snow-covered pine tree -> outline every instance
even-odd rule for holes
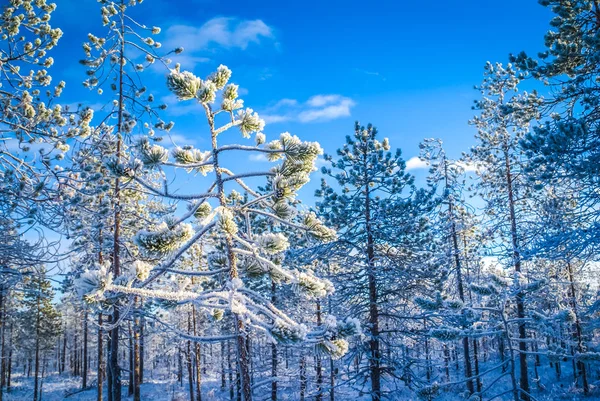
[[[435,276],[427,265],[428,257],[427,244],[429,239],[426,211],[431,209],[430,194],[415,188],[413,176],[405,172],[405,164],[399,150],[391,154],[388,138],[378,141],[376,128],[371,125],[364,127],[356,123],[353,137],[347,136],[345,145],[337,151],[338,160],[329,154],[324,157],[331,163],[331,168],[322,168],[323,173],[332,177],[340,188],[339,192],[324,181],[315,195],[323,199],[317,203],[317,209],[324,220],[338,230],[339,240],[323,251],[323,256],[338,264],[340,268],[336,275],[336,293],[347,307],[351,299],[349,314],[355,318],[367,320],[365,331],[368,337],[368,348],[366,352],[368,363],[366,375],[371,381],[371,398],[376,401],[383,397],[382,382],[383,368],[399,361],[386,359],[399,344],[392,341],[391,334],[396,332],[395,312],[404,302],[408,303],[417,292],[428,286],[428,281],[421,278]],[[385,337],[381,335],[382,323],[390,335]],[[390,352],[382,353],[382,343]],[[383,318],[380,313],[384,308],[386,312]],[[361,376],[365,372],[359,367]]]
[[[452,340],[460,330],[465,335],[461,338],[464,364],[464,372],[467,389],[471,396],[475,391],[475,387],[473,378],[474,372],[471,357],[472,353],[468,335],[471,328],[472,320],[464,309],[468,304],[464,265],[466,257],[462,239],[460,236],[461,232],[467,230],[469,226],[461,217],[474,217],[460,211],[465,211],[466,203],[464,198],[465,186],[464,167],[461,162],[449,159],[443,147],[441,140],[427,139],[422,142],[420,158],[429,165],[428,183],[440,191],[440,207],[437,226],[441,228],[440,236],[446,250],[443,266],[452,266],[449,270],[449,275],[454,277],[456,288],[446,290],[458,297],[461,305],[451,302],[436,302],[432,300],[423,303],[429,306],[434,305],[434,310],[443,315],[445,311],[436,309],[442,306],[449,315],[444,324],[449,326],[446,333],[444,327],[437,326],[434,330],[434,336],[443,340]],[[458,317],[456,312],[460,309],[462,317]],[[458,323],[458,327],[452,327]],[[480,392],[481,388],[476,389]]]
[[[291,203],[298,189],[307,183],[321,149],[317,143],[303,142],[288,133],[282,134],[279,139],[265,144],[264,123],[252,109],[240,110],[243,104],[237,95],[237,85],[227,83],[232,72],[221,65],[216,72],[203,80],[189,72],[173,69],[168,78],[168,87],[181,100],[195,100],[203,106],[208,123],[211,148],[206,152],[191,147],[176,148],[170,153],[163,147],[143,139],[138,145],[141,159],[111,164],[112,171],[133,179],[154,195],[188,203],[188,211],[179,217],[168,218],[161,224],[139,232],[136,239],[141,251],[148,255],[167,255],[167,259],[151,268],[148,279],[137,285],[127,286],[116,284],[110,272],[95,276],[96,285],[88,289],[100,295],[108,291],[194,304],[197,308],[227,312],[234,322],[226,334],[213,337],[193,336],[192,341],[207,342],[235,339],[237,346],[237,363],[244,400],[252,400],[246,340],[252,331],[262,332],[275,341],[290,343],[304,341],[308,335],[313,341],[326,341],[331,331],[308,334],[305,326],[295,322],[257,293],[247,288],[245,284],[249,274],[271,276],[278,284],[288,284],[311,296],[323,297],[332,291],[331,283],[317,278],[306,269],[287,269],[285,259],[279,264],[269,260],[268,255],[283,253],[289,246],[289,240],[278,229],[255,236],[251,226],[240,229],[252,214],[267,217],[275,227],[286,225],[320,240],[329,241],[335,238],[335,232],[326,227],[313,213],[298,213]],[[159,186],[145,180],[147,171],[164,174],[167,167],[183,168],[189,172],[213,175],[204,192],[189,194],[171,193],[166,185]],[[272,161],[282,160],[268,171],[236,173],[223,165],[224,156],[233,152],[255,152],[265,154]],[[207,238],[213,243],[208,256],[210,271],[190,272],[174,269],[174,264],[195,244]],[[177,276],[213,277],[218,283],[217,289],[205,288],[199,283],[195,291],[168,291],[164,289],[169,283],[160,278],[168,273]],[[246,139],[255,132],[256,145],[220,145],[219,139],[236,127]],[[263,177],[272,191],[261,196],[244,181],[252,177]],[[350,335],[357,329],[351,321],[334,328],[339,337]],[[230,186],[237,186],[248,194],[249,200],[244,203],[236,202]],[[218,93],[223,97],[220,105],[213,107]],[[332,352],[345,352],[340,343]]]
[[[23,285],[23,302],[22,323],[21,327],[26,331],[22,345],[25,347],[30,347],[29,351],[34,354],[35,363],[34,378],[33,401],[41,400],[40,370],[46,356],[46,352],[55,345],[57,337],[60,335],[61,325],[60,315],[52,303],[54,292],[52,288],[51,283],[46,276],[46,270],[44,266],[40,266],[31,270]]]
[[[493,231],[499,240],[497,247],[501,256],[509,260],[514,270],[514,285],[518,287],[526,282],[523,267],[523,248],[524,224],[528,209],[527,202],[530,189],[523,174],[524,166],[523,152],[519,146],[519,142],[528,131],[532,121],[539,118],[539,107],[542,101],[535,92],[529,93],[517,94],[519,82],[525,77],[525,73],[509,65],[493,64],[488,62],[485,67],[484,80],[479,88],[482,98],[476,101],[474,108],[480,112],[470,123],[477,128],[476,138],[478,142],[467,156],[468,161],[478,166],[477,192],[486,203],[486,216],[494,227]],[[521,400],[527,401],[531,399],[530,393],[527,354],[527,344],[528,338],[525,319],[525,293],[517,291],[515,301],[517,308],[519,343],[519,388]]]
[[[527,151],[530,161],[529,168],[534,175],[535,185],[538,189],[557,183],[562,187],[561,191],[569,191],[578,203],[578,212],[580,223],[585,224],[587,228],[573,227],[562,237],[566,240],[571,239],[571,245],[582,248],[583,243],[595,249],[600,241],[598,226],[598,176],[600,172],[600,150],[598,88],[595,78],[600,72],[596,58],[600,45],[596,37],[597,28],[600,21],[600,6],[596,1],[584,0],[573,1],[557,0],[544,0],[539,2],[552,12],[551,29],[545,34],[544,41],[546,49],[535,58],[530,57],[524,52],[511,56],[511,60],[523,70],[530,72],[531,76],[553,89],[544,103],[544,122],[523,138],[522,145]],[[565,185],[564,179],[569,179],[571,185]]]
[[[38,225],[43,225],[57,229],[61,222],[56,211],[56,177],[61,169],[57,164],[69,149],[68,138],[79,136],[84,138],[89,132],[88,121],[84,118],[77,118],[73,113],[68,117],[66,112],[56,101],[65,87],[64,81],[53,85],[49,70],[55,61],[50,55],[62,35],[61,29],[53,27],[49,22],[57,5],[43,0],[10,0],[1,5],[0,12],[0,205],[3,218],[10,220],[17,233],[33,228],[38,231],[39,237],[35,247],[29,248],[20,240],[11,241],[22,258],[21,263],[32,265],[42,260],[43,249],[50,247]],[[36,251],[29,256],[23,254],[30,251]]]
[[[90,33],[83,47],[86,57],[81,63],[88,68],[88,77],[84,82],[84,86],[97,90],[100,96],[109,86],[112,100],[107,116],[116,120],[115,136],[109,139],[115,141],[114,163],[119,164],[126,156],[126,145],[131,142],[131,136],[136,128],[152,137],[154,133],[154,128],[168,131],[174,126],[172,122],[166,123],[159,118],[157,110],[164,109],[164,105],[155,104],[154,96],[143,84],[140,77],[140,72],[155,63],[167,64],[168,60],[157,53],[162,44],[152,37],[161,33],[160,28],[155,26],[150,27],[133,19],[127,8],[140,4],[142,0],[125,0],[115,1],[99,0],[102,20],[107,32],[105,37],[98,37]],[[114,181],[112,198],[113,214],[111,264],[115,278],[122,274],[121,259],[125,251],[121,248],[122,210],[121,200],[124,184],[121,176],[117,174]],[[119,306],[113,305],[111,338],[108,389],[111,401],[121,401],[121,379],[118,358],[119,336]],[[139,391],[136,387],[135,400],[139,399]],[[181,48],[172,52],[181,52]]]

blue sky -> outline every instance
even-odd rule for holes
[[[533,54],[543,49],[543,35],[549,28],[550,12],[533,0],[507,0],[500,3],[487,0],[436,0],[428,2],[381,1],[370,4],[360,1],[288,1],[147,0],[133,9],[133,15],[148,26],[160,26],[163,31],[159,37],[164,49],[180,45],[186,49],[181,58],[182,67],[204,77],[222,63],[233,69],[232,81],[242,86],[246,105],[258,111],[268,122],[265,132],[270,139],[287,130],[306,140],[318,140],[329,154],[343,143],[345,135],[352,134],[354,121],[372,122],[394,147],[400,147],[406,160],[418,155],[418,143],[425,137],[442,137],[450,154],[457,157],[474,143],[474,129],[466,123],[473,114],[470,106],[479,93],[472,87],[480,82],[485,61],[506,61],[509,53],[525,50]],[[94,0],[55,0],[59,6],[52,19],[65,33],[55,54],[54,78],[69,82],[62,102],[108,102],[110,95],[98,96],[77,85],[86,77],[76,61],[84,56],[81,46],[88,32],[102,33],[98,3]],[[201,147],[206,137],[197,124],[205,122],[192,105],[181,108],[171,105],[164,118],[175,120],[174,137],[182,144],[189,142]],[[164,72],[150,71],[144,73],[144,80],[157,96],[171,102],[164,84]]]

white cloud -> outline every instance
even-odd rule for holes
[[[176,133],[171,132],[164,135],[163,136],[165,137],[164,141],[170,143],[175,146],[181,146],[192,145],[192,146],[197,144],[197,141],[195,139],[187,137],[186,135],[177,133]]]
[[[273,29],[261,20],[240,20],[236,18],[228,17],[218,17],[210,20],[199,27],[187,25],[175,25],[168,28],[166,32],[167,38],[164,45],[170,48],[182,47],[188,52],[194,52],[207,49],[212,44],[229,49],[236,48],[245,50],[250,43],[260,43],[262,39],[274,39],[274,34]]]
[[[265,154],[263,153],[255,153],[257,154],[252,154],[249,156],[249,160],[251,161],[258,162],[268,162],[268,160]]]
[[[290,116],[273,114],[274,115],[268,114],[260,114],[260,116],[266,123],[271,124],[288,121],[292,120]]]
[[[455,164],[460,167],[466,172],[475,172],[477,171],[477,167],[474,163],[470,163],[460,162],[460,161]]]
[[[282,99],[260,116],[268,123],[275,123],[287,121],[296,121],[304,123],[323,121],[327,121],[343,117],[347,117],[351,115],[351,109],[356,103],[351,99],[338,94],[333,94],[323,95],[319,94],[311,97],[305,102],[301,103],[294,99]]]
[[[308,99],[307,104],[308,105],[314,107],[318,107],[325,106],[325,105],[337,102],[340,96],[338,95],[315,95]]]
[[[425,169],[429,167],[428,163],[415,156],[406,161],[406,171],[421,169]]]

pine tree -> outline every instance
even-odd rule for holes
[[[323,173],[332,176],[341,189],[338,193],[324,181],[316,196],[323,198],[317,205],[319,212],[329,224],[337,229],[340,238],[325,256],[344,267],[336,279],[337,295],[346,300],[355,298],[358,302],[349,313],[355,318],[368,318],[368,376],[371,381],[371,398],[379,401],[382,397],[382,378],[384,363],[389,364],[382,352],[381,323],[394,324],[394,314],[386,312],[386,318],[379,316],[382,308],[388,310],[398,307],[401,296],[397,293],[402,286],[418,285],[419,278],[430,274],[427,267],[419,273],[427,254],[425,243],[428,237],[426,211],[431,207],[429,194],[414,187],[414,178],[405,172],[405,163],[402,159],[400,150],[390,154],[388,139],[378,141],[376,128],[371,125],[363,127],[356,123],[353,137],[347,136],[345,145],[337,151],[338,160],[329,155],[325,156],[333,168],[323,168]],[[409,284],[408,274],[412,275],[413,282]]]
[[[472,364],[468,333],[470,332],[472,320],[468,316],[468,312],[463,308],[467,306],[467,292],[464,265],[466,250],[462,249],[462,242],[459,236],[468,226],[464,218],[473,216],[464,216],[465,202],[462,194],[465,190],[464,167],[461,163],[448,158],[440,140],[425,140],[421,145],[421,157],[430,167],[428,179],[429,184],[435,187],[441,187],[439,219],[437,225],[442,228],[441,234],[448,260],[443,261],[443,265],[454,267],[450,270],[455,275],[456,285],[456,290],[450,289],[452,294],[457,294],[461,305],[450,302],[438,302],[431,300],[422,304],[429,306],[434,306],[434,310],[445,306],[449,313],[450,324],[458,322],[462,326],[456,327],[449,327],[447,331],[442,327],[434,328],[434,333],[438,338],[451,339],[456,335],[456,330],[462,330],[466,335],[461,339],[465,369],[464,371],[467,389],[471,396],[476,390],[472,378],[474,374]],[[457,308],[461,308],[462,317],[456,316]]]
[[[90,33],[83,48],[87,58],[80,62],[87,67],[89,78],[84,81],[84,86],[97,90],[99,95],[103,94],[103,85],[109,86],[113,94],[112,109],[108,114],[116,119],[114,158],[117,164],[125,157],[126,146],[135,127],[149,131],[151,136],[155,133],[151,126],[168,131],[172,128],[173,123],[165,123],[158,116],[158,111],[166,106],[154,104],[154,95],[149,93],[139,78],[139,73],[156,62],[165,64],[169,61],[157,53],[161,46],[160,42],[154,40],[152,36],[160,33],[160,27],[149,27],[134,20],[129,14],[128,8],[140,4],[141,0],[121,1],[113,1],[101,0],[101,10],[102,21],[107,30],[107,37],[98,37]],[[124,252],[122,234],[123,221],[122,210],[123,193],[126,183],[120,175],[115,176],[111,199],[113,207],[111,265],[115,279],[122,274],[122,259]],[[119,324],[111,329],[111,334],[108,390],[112,401],[121,401],[121,379],[118,359],[119,347]],[[113,304],[112,321],[117,322],[121,321],[118,302]],[[140,52],[145,59],[141,62],[135,58]]]
[[[196,341],[215,341],[219,339],[235,339],[237,346],[237,366],[244,400],[252,400],[247,340],[253,329],[263,331],[272,339],[286,344],[304,341],[307,335],[306,327],[293,321],[281,311],[244,286],[248,275],[266,275],[281,283],[291,284],[311,296],[323,296],[331,291],[331,284],[316,277],[306,270],[291,270],[268,259],[270,255],[284,252],[290,246],[286,236],[276,231],[255,236],[251,226],[240,229],[252,214],[268,217],[275,225],[286,225],[321,240],[332,240],[336,234],[326,227],[311,213],[297,214],[290,201],[294,199],[296,191],[306,183],[321,150],[317,143],[302,142],[287,132],[264,146],[265,136],[261,133],[264,123],[251,109],[241,110],[243,102],[237,98],[237,85],[227,84],[231,74],[230,70],[222,66],[205,81],[188,72],[181,72],[176,66],[168,77],[168,86],[180,100],[194,100],[203,105],[210,131],[211,149],[203,152],[192,147],[176,148],[170,154],[166,149],[145,139],[139,142],[140,161],[132,159],[111,162],[110,167],[115,174],[131,178],[156,196],[187,202],[189,211],[178,218],[170,216],[162,223],[138,232],[136,240],[141,252],[149,257],[166,256],[165,260],[155,266],[148,265],[148,278],[137,285],[125,286],[113,281],[113,275],[107,272],[90,272],[87,291],[95,291],[96,297],[108,292],[122,293],[180,302],[193,302],[214,316],[222,316],[223,311],[229,313],[233,324],[228,333],[220,337],[186,336]],[[163,174],[163,166],[181,168],[193,173],[214,174],[214,179],[205,193],[185,195],[170,193],[167,186],[158,187],[148,182],[147,174],[156,171]],[[236,174],[223,166],[220,156],[234,151],[264,153],[273,161],[283,160],[268,171]],[[190,272],[172,267],[195,244],[210,238],[212,250],[208,255],[209,270],[205,272]],[[173,276],[212,277],[218,284],[217,289],[205,288],[199,283],[196,290],[170,292],[163,289],[170,282],[158,279],[168,273]],[[216,139],[232,128],[238,128],[246,139],[256,132],[256,146],[238,145],[220,145]],[[250,177],[265,177],[272,191],[261,196],[243,181]],[[241,195],[227,187],[232,184],[238,184],[252,199],[240,204]],[[343,343],[339,341],[330,343],[336,347],[333,352],[345,352]],[[316,336],[316,341],[326,341],[332,334],[328,331]],[[223,95],[222,105],[213,110],[218,91]],[[334,330],[350,334],[352,323]],[[217,126],[217,117],[229,116],[229,122]]]
[[[600,161],[600,137],[598,133],[598,98],[597,85],[594,78],[599,71],[596,55],[600,45],[595,37],[600,20],[599,5],[596,1],[582,0],[575,1],[555,0],[544,0],[539,2],[554,14],[551,22],[552,29],[545,34],[545,50],[539,53],[537,59],[529,56],[524,52],[511,56],[511,61],[535,78],[553,89],[544,100],[544,121],[524,137],[521,143],[529,159],[528,172],[534,188],[540,190],[546,187],[560,187],[560,191],[577,202],[577,213],[572,216],[574,224],[562,235],[562,240],[570,243],[569,248],[581,255],[595,246],[600,239],[597,228],[598,206],[597,192]]]
[[[40,366],[41,360],[45,359],[47,351],[53,348],[56,343],[56,339],[60,335],[61,325],[60,315],[52,303],[54,292],[50,282],[46,277],[46,273],[45,269],[42,265],[40,268],[31,270],[24,283],[23,290],[24,294],[23,305],[24,310],[22,316],[23,322],[22,326],[27,332],[26,338],[30,339],[28,346],[32,347],[35,357],[34,390],[33,397],[34,401],[40,399],[41,388],[40,381]]]
[[[484,199],[490,219],[502,241],[507,241],[505,257],[510,258],[515,273],[516,287],[524,280],[522,243],[523,239],[522,223],[527,209],[528,185],[521,185],[525,179],[522,174],[524,167],[522,153],[519,142],[528,131],[531,121],[539,117],[539,107],[542,100],[534,93],[516,94],[519,82],[524,78],[524,74],[510,65],[506,66],[488,63],[485,68],[484,80],[480,88],[482,99],[475,102],[474,108],[481,113],[470,122],[477,128],[478,145],[472,148],[468,156],[470,161],[481,167],[478,170],[480,180],[477,185],[478,192]],[[526,401],[530,400],[529,378],[527,356],[527,333],[525,321],[525,294],[517,291],[516,298],[519,337],[520,397]],[[509,223],[506,229],[505,220]]]

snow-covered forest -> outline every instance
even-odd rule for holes
[[[540,35],[539,53],[529,54],[518,48],[504,59],[486,63],[476,87],[471,120],[463,123],[473,146],[454,153],[440,138],[422,138],[418,160],[423,174],[412,173],[400,148],[373,125],[359,123],[328,135],[337,140],[337,150],[286,132],[274,135],[250,102],[244,102],[244,73],[218,63],[190,63],[184,47],[161,45],[164,32],[145,10],[154,0],[98,0],[87,19],[95,21],[89,35],[79,38],[79,47],[61,49],[62,26],[53,22],[64,9],[45,0],[0,0],[0,401],[279,400],[499,400],[528,401],[600,399],[600,35],[600,4],[595,0],[541,0],[539,10],[552,14],[549,32]],[[195,142],[186,143],[174,134],[179,110],[192,110]],[[69,89],[82,84],[87,95],[77,103],[60,103]],[[63,82],[53,79],[55,61],[73,67]],[[312,97],[312,106],[328,104],[333,97]],[[355,116],[366,123],[370,115]]]

